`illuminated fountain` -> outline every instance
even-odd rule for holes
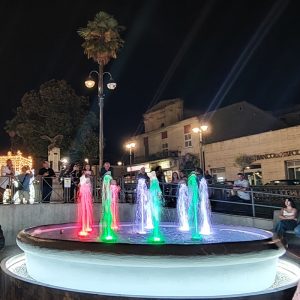
[[[154,200],[152,212],[154,229],[146,231],[146,223],[143,219],[142,234],[137,233],[136,221],[130,222],[121,222],[118,227],[118,239],[112,228],[112,215],[108,195],[103,205],[102,226],[95,226],[88,236],[78,239],[79,225],[72,224],[45,225],[20,231],[16,241],[25,254],[7,260],[6,266],[12,273],[26,262],[27,276],[36,283],[80,293],[80,292],[114,296],[134,297],[200,298],[206,297],[216,299],[268,292],[281,273],[290,278],[294,286],[300,276],[299,268],[279,259],[286,251],[278,239],[274,238],[272,232],[248,227],[217,225],[211,226],[208,206],[202,197],[206,197],[205,188],[200,189],[200,203],[196,204],[196,197],[194,197],[194,207],[190,211],[193,215],[195,224],[189,224],[192,228],[192,237],[190,232],[181,230],[175,222],[160,223],[159,185],[153,176],[150,193]],[[206,210],[207,214],[199,218],[199,207]],[[193,175],[188,188],[195,188]],[[107,179],[107,189],[103,192],[108,191],[108,176]],[[159,205],[155,212],[155,204]],[[155,236],[161,240],[154,240]]]

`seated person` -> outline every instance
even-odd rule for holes
[[[246,192],[249,188],[249,182],[245,177],[243,173],[238,173],[238,179],[234,181],[233,188],[232,190],[234,194],[230,198],[231,201],[233,201],[250,202],[250,193]]]
[[[284,206],[281,210],[279,217],[280,220],[278,222],[275,227],[275,231],[281,239],[282,238],[283,238],[286,231],[290,230],[294,230],[297,225],[297,216],[298,212],[296,208],[295,202],[291,199],[287,198],[286,200],[285,198]]]

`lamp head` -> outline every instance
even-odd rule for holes
[[[130,143],[126,144],[126,148],[130,149],[135,147],[135,143],[131,142],[133,143]]]
[[[90,75],[85,82],[85,86],[88,88],[93,88],[95,85],[95,81]]]
[[[203,132],[204,130],[204,132],[208,130],[208,125],[201,125],[200,128]]]
[[[108,83],[107,84],[107,88],[111,90],[113,90],[117,87],[117,83],[114,81],[112,77],[111,77]]]

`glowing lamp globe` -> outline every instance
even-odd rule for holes
[[[108,89],[113,90],[115,89],[117,85],[116,82],[112,81],[114,80],[109,80],[111,81],[107,84]]]
[[[89,77],[85,82],[85,86],[88,88],[93,88],[95,85],[95,81],[91,78],[93,77]]]

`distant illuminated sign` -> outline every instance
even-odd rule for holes
[[[71,178],[64,178],[64,188],[71,188]]]
[[[146,172],[150,172],[150,168],[149,164],[140,164],[142,165],[137,165],[129,167],[127,167],[127,172],[131,172],[138,171],[143,167],[144,167]]]
[[[164,160],[166,161],[162,161],[158,164],[160,165],[162,169],[169,169],[170,167],[170,161],[168,160]]]

